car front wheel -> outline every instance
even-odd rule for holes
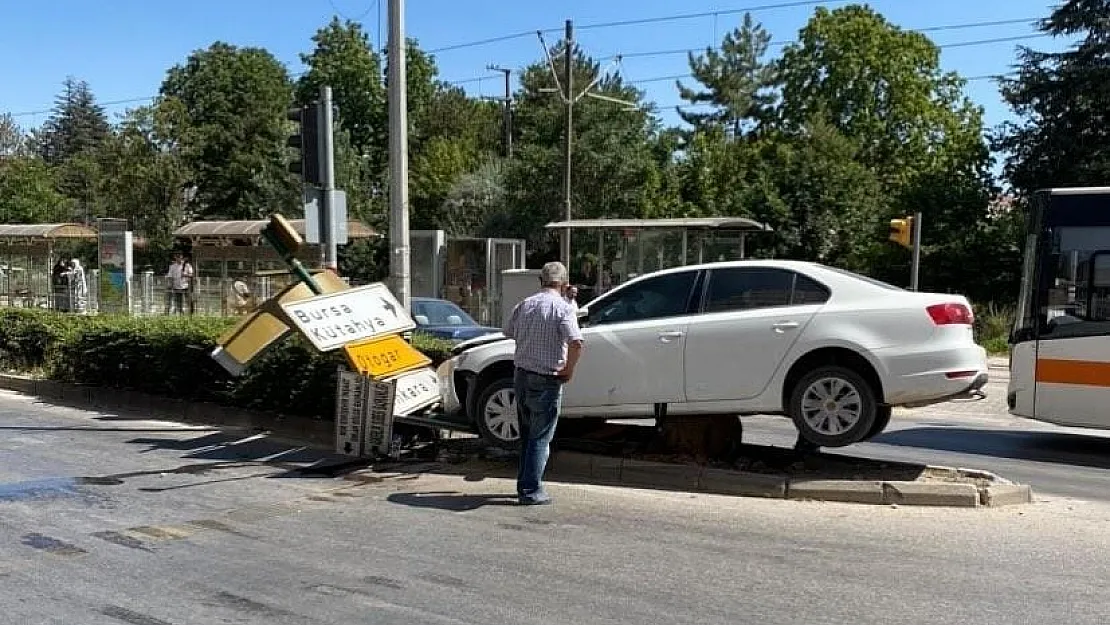
[[[515,450],[519,445],[520,435],[519,421],[516,408],[516,399],[512,378],[499,378],[486,386],[478,397],[475,406],[475,424],[481,436],[488,442],[498,447]]]
[[[864,440],[876,422],[878,404],[875,391],[865,379],[853,370],[837,365],[825,365],[817,368],[803,376],[791,390],[787,411],[803,439],[821,447],[842,447]]]

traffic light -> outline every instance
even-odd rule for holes
[[[290,108],[287,114],[288,119],[297,123],[300,127],[288,140],[287,145],[299,151],[297,159],[290,163],[289,168],[291,172],[299,175],[305,184],[316,185],[321,184],[320,147],[318,122],[319,118],[319,108],[316,102],[307,106]]]
[[[912,248],[913,232],[913,216],[900,219],[894,219],[890,220],[889,239],[907,248]]]

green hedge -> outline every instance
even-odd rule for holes
[[[333,414],[336,369],[343,359],[340,353],[319,354],[298,336],[287,338],[252,364],[241,377],[233,378],[208,356],[220,335],[235,323],[234,319],[171,316],[142,318],[119,316],[98,316],[84,317],[27,309],[0,309],[0,365],[8,371],[33,372],[54,380],[139,391],[197,401],[207,401],[281,413],[327,417]],[[413,337],[414,345],[438,364],[449,354],[450,343],[418,334]]]

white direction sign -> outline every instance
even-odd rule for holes
[[[368,339],[383,335],[404,332],[415,328],[415,323],[404,308],[384,284],[376,283],[336,293],[316,296],[310,299],[282,304],[282,308],[288,317],[319,351],[330,351],[349,343]]]
[[[393,416],[405,416],[439,401],[440,397],[439,380],[435,370],[426,367],[401,374],[389,379],[395,386],[393,412]]]

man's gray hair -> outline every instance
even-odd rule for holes
[[[550,286],[558,284],[565,284],[569,282],[569,278],[567,269],[561,262],[553,261],[545,264],[541,270],[540,282],[544,286]]]

